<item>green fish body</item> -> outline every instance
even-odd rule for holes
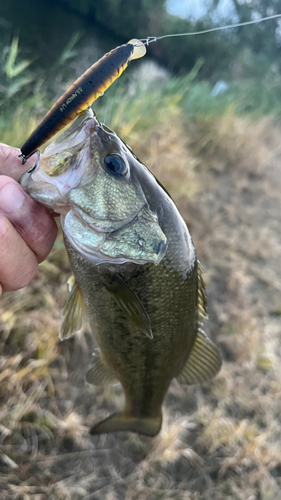
[[[156,435],[161,430],[163,400],[173,378],[177,377],[180,382],[188,384],[200,383],[213,377],[220,369],[221,359],[216,347],[207,337],[201,328],[202,316],[206,315],[206,298],[201,266],[197,261],[194,246],[185,223],[171,198],[154,176],[133,154],[114,132],[99,122],[88,110],[56,141],[47,148],[37,167],[22,176],[21,183],[34,199],[60,213],[66,247],[75,279],[71,283],[70,295],[64,308],[60,335],[62,339],[70,336],[88,320],[99,346],[93,354],[93,361],[86,376],[87,381],[95,385],[104,385],[121,382],[125,396],[125,406],[122,412],[111,416],[93,427],[91,434],[127,430],[151,436]]]

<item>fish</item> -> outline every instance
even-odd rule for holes
[[[107,89],[125,70],[133,59],[137,59],[143,57],[146,53],[145,45],[141,41],[136,39],[132,39],[126,44],[119,46],[107,53],[82,74],[64,93],[51,108],[28,138],[21,148],[21,152],[20,156],[23,165],[31,155],[42,145],[76,118],[79,114],[87,109],[99,96],[103,95]]]
[[[86,382],[99,386],[121,383],[125,398],[124,409],[97,423],[90,430],[91,435],[121,431],[130,431],[153,437],[159,433],[162,423],[162,405],[171,382],[175,377],[181,384],[197,384],[209,380],[217,374],[221,366],[220,352],[203,330],[203,320],[207,313],[207,299],[202,267],[197,259],[195,248],[186,224],[169,194],[150,171],[112,130],[98,120],[92,110],[88,109],[74,121],[70,128],[47,147],[44,153],[31,169],[22,175],[20,182],[33,199],[60,214],[65,244],[73,274],[69,284],[70,294],[63,309],[60,338],[68,338],[81,328],[85,321],[89,322],[98,347],[94,350],[91,363],[86,374]]]

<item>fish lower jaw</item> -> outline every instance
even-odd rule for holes
[[[98,249],[94,250],[92,249],[87,251],[87,249],[77,244],[71,236],[68,233],[66,236],[69,242],[78,253],[82,257],[93,265],[97,266],[101,264],[112,264],[121,265],[127,263],[137,264],[142,265],[146,264],[149,260],[133,259],[129,258],[125,256],[112,257],[104,254],[100,251]]]
[[[134,239],[132,243],[124,242],[124,245],[119,243],[121,229],[114,232],[105,232],[97,231],[83,220],[80,214],[77,214],[75,210],[69,210],[66,215],[61,214],[61,222],[64,234],[69,243],[78,253],[84,259],[94,265],[105,264],[115,264],[119,265],[127,263],[131,263],[141,265],[148,263],[159,264],[165,254],[167,245],[166,239],[164,235],[165,240],[157,241],[156,250],[154,247],[149,250],[144,251],[136,245]],[[115,238],[114,242],[111,238]],[[130,226],[124,226],[125,228]]]

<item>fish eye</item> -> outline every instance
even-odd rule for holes
[[[127,174],[128,170],[127,164],[125,160],[120,155],[116,154],[114,155],[110,155],[106,157],[105,156],[104,163],[105,167],[108,173],[112,175],[117,178],[121,178],[125,176]]]

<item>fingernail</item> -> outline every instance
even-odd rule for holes
[[[0,210],[5,214],[10,214],[15,211],[21,208],[26,198],[25,194],[19,185],[11,183],[4,186],[0,192]]]

